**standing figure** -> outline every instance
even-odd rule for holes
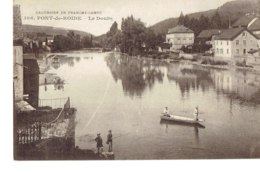
[[[165,107],[163,113],[164,116],[166,116],[170,117],[168,109],[168,107]]]
[[[112,152],[112,132],[110,129],[109,132],[107,136],[107,142],[106,142],[109,146],[108,152]]]
[[[95,139],[95,140],[97,144],[98,154],[100,154],[100,150],[103,146],[103,141],[100,135],[100,133],[98,133],[96,138]]]
[[[194,116],[196,120],[197,122],[198,120],[198,114],[199,110],[198,112],[198,107],[197,105],[194,111]]]

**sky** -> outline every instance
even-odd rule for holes
[[[19,4],[21,9],[22,19],[22,23],[25,24],[49,26],[80,30],[88,32],[97,36],[106,33],[109,29],[115,20],[120,25],[122,18],[132,15],[136,18],[140,18],[148,27],[163,20],[173,17],[178,17],[182,11],[185,14],[201,11],[204,11],[216,8],[231,0],[37,0],[14,0],[14,4]],[[40,17],[44,16],[75,17],[80,16],[82,20],[68,20],[64,19],[58,21],[56,20],[47,20]],[[92,15],[94,14],[74,15],[68,14],[68,11],[100,12],[100,14]],[[56,11],[60,14],[53,15],[43,14],[36,14],[36,12],[42,12],[44,11]],[[105,17],[110,20],[96,20],[98,16]],[[60,15],[61,11],[66,11],[67,15]],[[89,16],[95,18],[94,20],[89,20]],[[27,17],[33,17],[33,20],[29,18],[25,19]]]

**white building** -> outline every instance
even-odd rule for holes
[[[240,28],[232,28],[224,30],[222,30],[221,34],[215,38],[214,44],[215,46],[215,57],[226,58],[224,59],[230,60],[235,57],[243,56],[249,54],[248,51],[258,49],[258,38],[250,31],[248,29],[239,27]]]
[[[168,30],[168,32],[166,36],[166,43],[168,43],[172,45],[170,49],[171,50],[176,50],[180,49],[184,46],[194,45],[194,32],[188,28],[182,25],[179,25],[175,27]]]
[[[248,14],[249,15],[246,15],[238,19],[232,26],[233,28],[237,28],[242,27],[246,28],[250,31],[255,35],[257,36],[258,40],[258,48],[260,48],[260,17],[253,14],[252,15]]]

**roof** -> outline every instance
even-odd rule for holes
[[[253,34],[257,37],[258,41],[260,38],[260,34]]]
[[[168,30],[168,34],[175,33],[194,33],[192,30],[182,25],[177,25],[177,26]]]
[[[47,37],[45,36],[39,36],[38,35],[37,40],[41,42],[46,42]]]
[[[240,27],[238,28],[233,28],[222,30],[221,34],[216,37],[216,40],[232,40],[245,30],[247,30],[247,29]]]
[[[254,15],[247,15],[243,16],[233,23],[232,27],[247,27],[250,22],[257,16]]]
[[[252,31],[260,30],[260,19],[258,18],[253,24],[248,27],[249,30]]]
[[[216,29],[208,29],[210,30],[205,30],[201,31],[197,37],[198,38],[210,38],[214,35],[219,35],[221,31],[222,30]]]

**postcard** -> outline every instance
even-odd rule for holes
[[[132,0],[73,0],[43,0],[39,1],[29,0],[13,0],[13,88],[14,114],[13,139],[15,160],[133,160],[198,159],[253,159],[260,158],[260,0],[213,0],[209,1],[197,0]]]

